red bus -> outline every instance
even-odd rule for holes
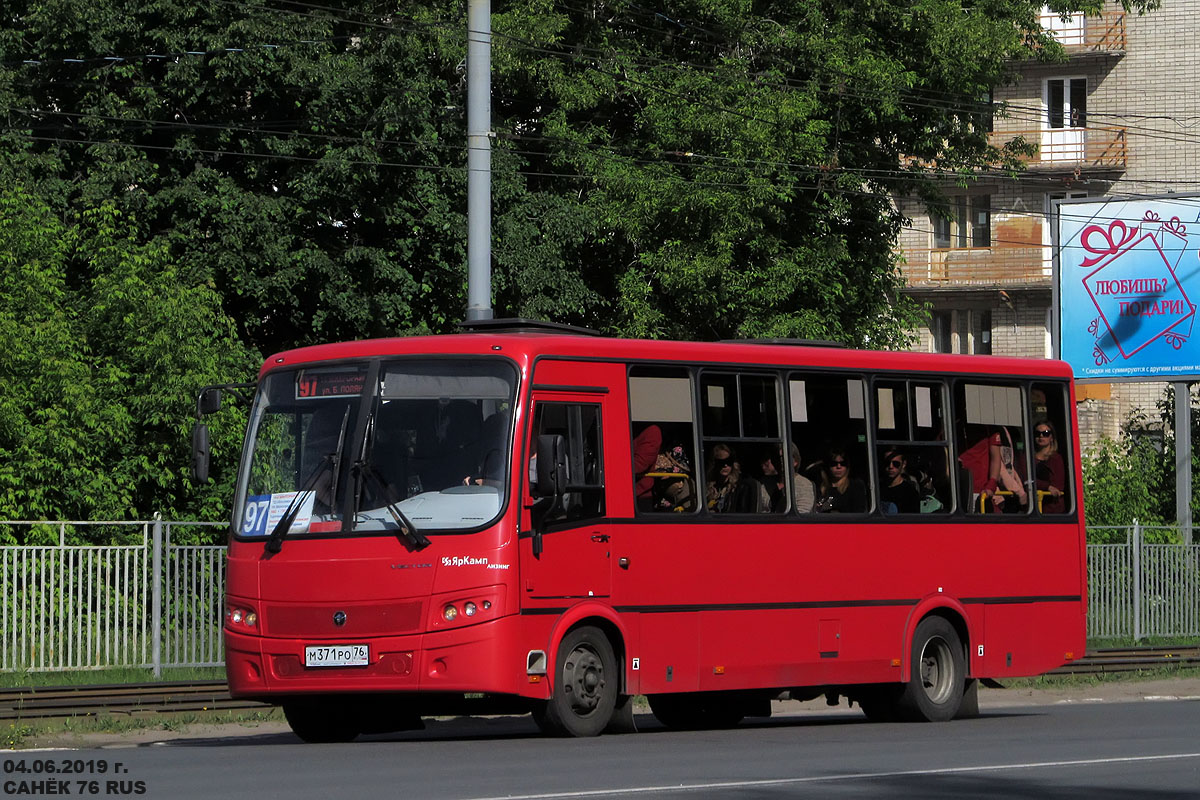
[[[632,729],[632,696],[646,695],[653,715],[670,727],[723,726],[770,713],[770,700],[781,695],[857,703],[870,719],[944,720],[977,713],[977,680],[1040,674],[1084,654],[1085,546],[1072,372],[1058,361],[853,350],[794,341],[702,343],[610,339],[579,328],[521,320],[473,322],[464,334],[327,344],[269,357],[260,373],[238,478],[228,555],[224,641],[231,694],[280,702],[295,733],[309,741],[350,740],[359,734],[420,727],[422,716],[470,712],[530,712],[544,732],[580,736]]]

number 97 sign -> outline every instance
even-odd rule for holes
[[[271,532],[300,493],[294,492],[286,492],[267,495],[257,495],[248,497],[244,506],[239,534],[246,537],[266,536]],[[289,533],[304,533],[308,528],[311,518],[315,492],[308,491],[303,493],[298,502],[299,509],[289,529]]]

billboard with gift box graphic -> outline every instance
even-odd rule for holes
[[[1078,380],[1175,380],[1200,378],[1200,344],[1194,339],[1197,305],[1200,298],[1200,196],[1166,196],[1150,198],[1055,201],[1053,214],[1056,220],[1055,257],[1060,358],[1071,364]]]

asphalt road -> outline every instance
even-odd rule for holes
[[[151,798],[329,798],[339,800],[418,797],[422,800],[594,798],[896,798],[1050,798],[1102,800],[1131,797],[1170,800],[1200,796],[1200,694],[1142,694],[1153,699],[1037,698],[1038,705],[1022,705],[1019,694],[1002,703],[985,703],[982,718],[942,724],[871,724],[856,711],[809,706],[726,731],[676,733],[662,729],[648,716],[639,716],[640,734],[577,740],[541,738],[527,718],[436,720],[425,731],[370,737],[348,745],[305,745],[276,725],[145,743],[125,737],[91,749],[45,749],[5,752],[0,796],[35,797],[33,781],[66,781],[71,796],[113,797],[129,794]],[[85,774],[61,775],[63,768],[83,769]],[[99,759],[105,760],[106,774],[97,774]],[[55,775],[44,774],[47,762],[55,765]]]

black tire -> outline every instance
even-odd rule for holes
[[[543,732],[557,736],[586,737],[599,735],[609,724],[615,709],[618,693],[618,668],[613,650],[606,636],[599,629],[592,627],[581,627],[568,632],[558,648],[551,698],[534,711],[534,720]]]
[[[734,727],[745,718],[747,705],[743,697],[723,696],[719,693],[677,693],[647,696],[653,716],[665,727],[676,730],[693,730]]]
[[[647,698],[652,714],[665,727],[675,730],[695,730],[704,727],[702,711],[699,704],[693,695],[687,693],[677,694],[649,695]]]
[[[980,717],[978,697],[979,681],[975,679],[966,679],[963,698],[956,715],[954,719],[966,719],[975,718]]]
[[[360,733],[355,715],[348,704],[340,704],[333,700],[315,699],[305,699],[286,702],[282,704],[285,717],[293,731],[299,738],[308,743],[333,743],[350,742]]]
[[[611,718],[604,731],[605,734],[625,734],[638,732],[633,711],[634,707],[634,697],[629,695],[619,695]]]
[[[911,674],[898,700],[897,707],[904,720],[940,722],[954,718],[962,703],[966,680],[964,652],[959,636],[951,623],[943,617],[931,616],[918,623],[912,643]]]
[[[900,717],[898,703],[904,688],[901,684],[884,684],[865,689],[855,698],[863,712],[869,721],[878,723],[899,721]]]

